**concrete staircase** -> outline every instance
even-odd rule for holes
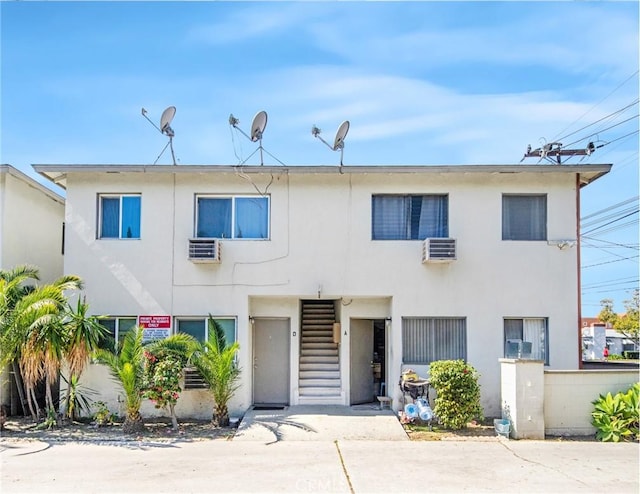
[[[343,399],[341,391],[341,383],[338,344],[333,342],[333,325],[335,321],[335,310],[334,301],[310,300],[302,302],[302,314],[301,343],[299,363],[299,404],[303,405],[318,404],[343,404]]]

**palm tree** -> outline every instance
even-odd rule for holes
[[[63,276],[51,284],[40,286],[28,284],[39,279],[38,269],[32,266],[20,265],[9,271],[0,270],[0,366],[12,363],[17,380],[17,375],[15,363],[18,362],[27,397],[27,401],[32,417],[36,420],[39,412],[35,392],[36,385],[44,378],[46,383],[46,400],[49,410],[55,410],[50,386],[57,380],[65,342],[65,331],[61,321],[61,315],[66,304],[65,291],[82,289],[82,282],[79,277],[72,275]],[[18,383],[18,390],[22,388]]]
[[[63,322],[65,330],[66,340],[64,348],[64,357],[68,366],[69,376],[67,380],[67,390],[65,408],[66,416],[73,420],[76,412],[75,408],[76,394],[80,377],[93,352],[99,348],[99,343],[108,331],[99,322],[100,317],[87,315],[89,306],[86,302],[86,298],[79,298],[75,311],[71,305],[67,303]]]
[[[51,387],[57,382],[67,338],[62,320],[65,306],[68,305],[64,291],[82,289],[82,282],[79,277],[72,275],[67,275],[60,278],[49,285],[38,286],[30,293],[21,299],[16,306],[17,313],[22,315],[18,318],[18,328],[24,331],[19,359],[21,371],[27,388],[33,390],[39,381],[44,377],[45,381],[46,401],[47,408],[51,411],[55,410]],[[22,304],[31,309],[20,310]]]
[[[228,403],[239,386],[238,382],[240,371],[234,358],[239,348],[238,341],[228,346],[222,327],[209,315],[208,321],[209,329],[209,337],[204,346],[204,351],[197,352],[193,357],[193,363],[207,384],[214,400],[213,422],[219,426],[229,426]]]
[[[142,327],[137,327],[127,332],[118,353],[104,349],[98,349],[95,355],[99,362],[104,364],[109,368],[112,378],[121,385],[125,396],[126,417],[123,426],[123,431],[128,434],[138,433],[144,431],[144,423],[140,411],[143,389],[143,367],[144,361],[143,338],[144,331]]]
[[[37,281],[39,277],[38,269],[34,266],[22,265],[9,270],[0,270],[0,368],[4,368],[7,364],[11,364],[24,412],[26,415],[25,402],[27,402],[32,417],[37,420],[37,411],[33,409],[32,396],[28,390],[25,398],[25,391],[17,361],[23,341],[23,329],[16,326],[20,315],[16,309],[17,302],[31,291],[32,287],[27,283]],[[23,310],[26,309],[23,304]]]
[[[27,402],[32,416],[36,421],[39,411],[35,393],[35,386],[44,376],[53,374],[56,349],[47,343],[42,330],[53,323],[64,300],[63,290],[75,287],[79,279],[73,279],[74,283],[70,284],[70,279],[65,278],[57,285],[33,286],[29,282],[38,280],[38,269],[32,266],[20,265],[9,271],[0,271],[0,366],[12,364],[17,385],[23,403]],[[52,401],[50,392],[47,398],[51,406]],[[26,401],[23,396],[23,384],[26,392]],[[24,383],[20,382],[23,377]]]

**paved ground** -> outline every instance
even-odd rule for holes
[[[364,405],[348,407],[328,406],[293,406],[278,410],[249,410],[245,413],[233,441],[258,441],[266,443],[272,443],[277,441],[370,440],[408,441],[408,437],[394,412],[387,409],[381,411],[378,405]]]
[[[326,441],[278,441],[274,442],[225,440],[158,442],[115,441],[101,444],[91,443],[24,441],[2,439],[0,443],[0,489],[2,493],[175,493],[299,493],[312,492],[335,493],[457,493],[461,492],[524,493],[599,493],[610,490],[617,493],[639,493],[638,444],[561,441],[468,440],[464,441],[380,441],[350,440]]]
[[[208,428],[184,434],[149,434],[133,440],[113,431],[106,435],[100,428],[93,434],[83,431],[69,435],[62,430],[45,433],[5,435],[0,439],[0,492],[37,494],[46,492],[69,493],[254,493],[439,493],[480,492],[503,493],[599,493],[608,490],[621,494],[639,492],[639,445],[635,443],[618,444],[568,440],[518,441],[492,436],[454,437],[439,441],[410,441],[393,412],[364,407],[289,407],[285,410],[251,410],[246,413],[234,437],[228,433],[211,435]]]

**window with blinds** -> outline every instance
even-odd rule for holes
[[[372,240],[423,240],[427,238],[443,238],[448,236],[448,195],[372,195]]]
[[[466,318],[402,318],[403,347],[403,362],[407,364],[429,364],[434,361],[443,360],[466,360],[467,353],[466,332]]]
[[[547,239],[547,195],[522,195],[504,194],[502,198],[502,240],[524,240],[528,241],[543,240]]]

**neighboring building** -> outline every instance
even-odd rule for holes
[[[240,345],[238,361],[242,369],[242,384],[230,405],[233,413],[241,413],[253,404],[351,404],[371,402],[376,394],[391,395],[395,409],[401,407],[399,381],[402,368],[410,367],[426,377],[430,361],[464,358],[479,371],[485,416],[501,415],[499,359],[508,355],[541,359],[552,369],[578,369],[580,357],[579,324],[579,281],[578,228],[580,188],[610,171],[610,165],[336,166],[33,165],[35,170],[66,189],[66,224],[65,271],[84,278],[87,299],[94,313],[110,316],[105,321],[117,339],[138,322],[145,322],[154,336],[183,331],[202,339],[207,337],[206,317],[211,314]],[[211,410],[201,390],[186,390],[180,398],[178,414],[210,417]],[[111,406],[118,406],[117,389],[108,387],[105,369],[95,365],[85,373],[86,385],[102,392]]]
[[[30,264],[39,267],[41,280],[44,283],[52,282],[63,274],[63,246],[64,198],[34,180],[10,165],[0,165],[0,268],[9,270],[19,264]]]
[[[62,250],[65,207],[63,198],[10,165],[0,165],[0,269],[8,270],[22,264],[30,264],[39,268],[42,283],[52,282],[63,274],[63,255]],[[12,413],[16,413],[16,401],[7,371],[0,374],[0,404],[9,406]]]
[[[637,346],[634,340],[612,328],[610,323],[601,322],[596,318],[586,318],[582,317],[582,361],[601,360],[606,359],[604,350],[607,349],[609,355],[622,355],[626,351],[637,351]]]

